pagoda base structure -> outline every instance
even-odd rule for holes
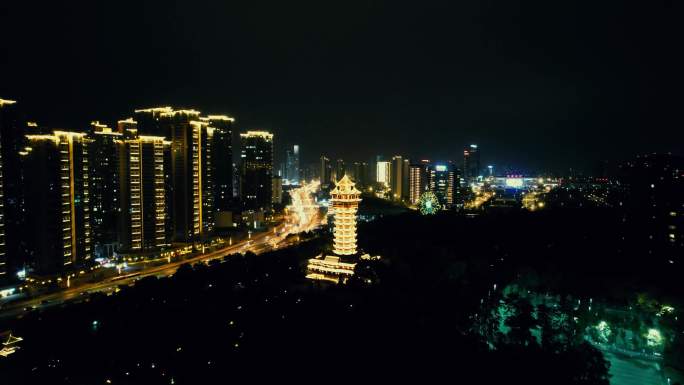
[[[350,256],[324,255],[322,254],[314,258],[308,260],[306,279],[325,281],[331,282],[337,284],[345,284],[354,274],[358,259],[367,260],[379,260],[381,257],[373,257],[368,254],[365,254],[359,257],[358,255]]]
[[[314,258],[309,259],[307,269],[306,279],[326,281],[337,284],[342,283],[342,284],[346,283],[349,278],[354,275],[354,270],[356,266],[355,258],[350,256],[324,255],[322,254]]]

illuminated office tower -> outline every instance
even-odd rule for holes
[[[332,178],[332,167],[329,158],[325,157],[326,156],[321,156],[320,161],[320,182],[322,187],[326,187],[331,184]]]
[[[210,147],[212,156],[211,163],[212,177],[214,189],[213,194],[213,207],[215,216],[230,211],[233,198],[233,169],[232,134],[234,118],[223,115],[210,115],[200,120],[207,122],[213,130],[213,140]]]
[[[85,264],[92,258],[92,238],[90,200],[89,155],[91,140],[83,133],[56,131],[52,134],[36,135],[26,135],[28,146],[21,152],[22,164],[27,176],[24,181],[26,205],[26,227],[27,247],[33,259],[36,272],[43,274],[50,274],[71,269]]]
[[[334,216],[333,245],[333,255],[321,256],[309,260],[307,268],[307,278],[317,280],[323,280],[337,283],[344,282],[354,274],[354,269],[356,265],[357,245],[356,218],[361,194],[349,177],[345,175],[340,181],[336,183],[336,187],[330,192],[331,209]]]
[[[133,128],[134,124],[129,121],[129,127],[125,133],[123,138],[118,141],[121,195],[120,199],[122,210],[120,226],[122,249],[127,252],[158,250],[169,245],[171,240],[170,224],[166,216],[167,206],[166,169],[170,162],[170,152],[171,142],[162,137],[156,136],[138,136]]]
[[[119,159],[118,143],[123,134],[119,132],[115,132],[110,128],[98,122],[91,122],[91,133],[87,136],[91,140],[89,153],[91,157],[89,162],[91,219],[95,257],[111,257],[119,244],[118,229],[120,210],[119,201]]]
[[[474,180],[479,176],[481,171],[480,166],[480,153],[477,144],[472,144],[464,149],[463,172],[463,176],[466,181],[470,182]]]
[[[429,161],[424,160],[417,164],[411,164],[409,167],[409,200],[410,204],[414,205],[418,204],[420,197],[429,187]]]
[[[272,191],[273,163],[273,134],[263,131],[248,131],[240,134],[241,142],[242,179],[241,186],[241,195],[246,209],[270,211],[273,196]]]
[[[429,185],[430,183],[430,191],[434,193],[437,197],[441,206],[445,208],[449,208],[453,206],[455,202],[455,195],[457,188],[458,177],[455,168],[450,164],[437,164],[430,168]]]
[[[386,186],[386,187],[390,187],[391,181],[391,163],[388,161],[378,161],[376,164],[376,182],[380,183]]]
[[[284,178],[288,180],[289,184],[293,184],[298,185],[300,182],[300,174],[299,151],[299,145],[293,145],[291,149],[286,149],[286,161]]]
[[[333,181],[336,181],[342,179],[342,177],[346,175],[346,168],[345,163],[343,159],[338,159],[336,162],[335,168],[335,172],[333,176]]]

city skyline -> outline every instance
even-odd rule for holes
[[[662,0],[641,3],[525,0],[410,2],[367,0],[355,2],[174,0],[73,1],[7,1],[0,4],[0,365],[1,385],[170,384],[369,382],[591,385],[684,385],[684,121],[679,106],[683,60],[679,49],[680,3]]]
[[[590,169],[596,160],[621,160],[635,153],[676,152],[682,139],[680,117],[674,113],[680,59],[674,51],[674,35],[665,21],[674,17],[664,4],[651,2],[639,8],[626,4],[602,5],[506,2],[490,8],[483,4],[441,4],[418,9],[381,1],[355,6],[336,7],[334,12],[324,12],[323,5],[307,2],[292,7],[272,2],[266,9],[248,4],[206,6],[183,1],[173,6],[153,1],[140,8],[125,2],[112,7],[96,3],[88,7],[47,5],[38,15],[25,3],[6,4],[7,12],[0,13],[0,32],[9,37],[2,54],[3,72],[10,74],[0,86],[0,96],[23,103],[31,114],[27,118],[50,127],[75,130],[95,119],[110,123],[134,107],[171,105],[236,115],[239,129],[265,129],[280,137],[276,153],[295,143],[302,145],[302,163],[315,162],[320,155],[309,150],[326,146],[329,157],[338,158],[347,151],[354,160],[367,160],[377,152],[421,158],[459,159],[460,148],[475,142],[490,150],[484,162],[528,169]],[[366,140],[356,141],[343,135],[331,143],[319,132],[362,132]],[[129,28],[122,30],[110,27],[125,19]],[[62,58],[47,66],[41,63],[54,56]],[[518,15],[515,23],[506,14]]]

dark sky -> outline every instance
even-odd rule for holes
[[[129,115],[133,108],[170,104],[235,115],[239,129],[272,129],[281,152],[285,144],[300,143],[305,161],[313,161],[322,153],[351,160],[366,159],[377,153],[460,160],[463,146],[472,142],[481,145],[483,162],[527,168],[556,169],[591,166],[596,159],[621,159],[640,152],[661,151],[682,152],[684,132],[682,121],[682,7],[673,1],[521,1],[511,0],[426,2],[355,1],[51,1],[9,0],[0,2],[0,97],[19,100],[35,121],[59,128],[83,129],[91,119],[110,122]]]

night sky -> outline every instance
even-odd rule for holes
[[[1,1],[0,5],[0,97],[19,100],[28,111],[28,117],[51,127],[83,130],[92,119],[110,122],[128,116],[134,108],[167,105],[196,108],[208,113],[227,113],[236,116],[238,129],[272,129],[281,152],[286,144],[300,143],[304,162],[314,162],[322,153],[351,160],[367,160],[376,154],[461,160],[463,146],[472,142],[481,145],[483,162],[529,169],[562,170],[572,166],[590,170],[597,159],[619,160],[643,152],[662,151],[682,152],[684,137],[682,119],[682,7],[673,1],[519,1],[511,0],[426,2],[372,1],[113,1]]]

